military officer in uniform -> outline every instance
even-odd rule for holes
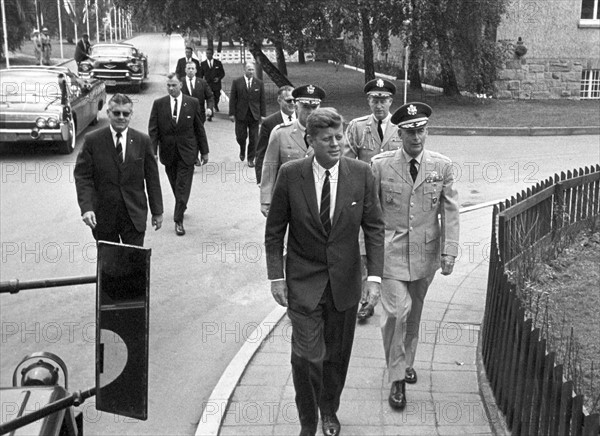
[[[424,298],[437,270],[441,267],[443,276],[451,274],[458,251],[459,225],[459,208],[457,192],[455,188],[451,160],[444,155],[424,149],[427,133],[427,123],[432,111],[428,105],[421,103],[409,103],[399,108],[391,118],[391,122],[398,125],[403,145],[402,149],[379,154],[372,159],[372,167],[379,189],[379,196],[385,223],[385,257],[381,300],[382,306],[381,327],[386,360],[391,387],[388,399],[391,407],[400,410],[406,406],[405,383],[417,383],[417,374],[413,367],[418,340],[418,334]]]
[[[325,98],[325,92],[322,88],[312,85],[305,85],[293,89],[292,96],[296,102],[296,109],[297,119],[288,125],[281,124],[275,127],[271,133],[263,162],[260,190],[261,212],[266,217],[268,213],[272,194],[279,169],[285,162],[314,155],[306,139],[306,122],[309,115],[320,106],[321,101]]]
[[[347,141],[344,153],[345,157],[355,158],[370,163],[372,157],[382,152],[399,149],[402,145],[398,130],[390,121],[391,117],[390,110],[396,90],[395,85],[390,81],[379,78],[370,81],[365,85],[363,91],[367,96],[367,100],[372,114],[353,119],[349,124],[346,133]],[[358,322],[366,321],[374,312],[372,307],[368,307],[365,282],[367,278],[366,267],[366,255],[362,231],[359,236],[360,240],[361,262],[361,268],[363,279],[363,290],[359,309],[357,313]]]

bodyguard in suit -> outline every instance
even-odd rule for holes
[[[185,57],[179,59],[177,63],[175,72],[181,81],[183,81],[186,75],[185,69],[188,62],[192,62],[196,65],[197,71],[196,76],[200,77],[198,72],[200,69],[200,61],[193,57],[193,49],[189,46],[185,48]]]
[[[124,94],[115,94],[109,101],[107,112],[110,123],[108,127],[97,130],[86,135],[82,149],[77,159],[74,174],[78,200],[84,223],[90,227],[95,239],[134,245],[143,246],[149,201],[152,217],[152,224],[158,231],[162,224],[163,204],[158,167],[149,136],[128,127],[133,111],[133,102]]]
[[[254,162],[259,125],[261,118],[266,116],[266,107],[264,85],[262,81],[254,77],[255,65],[251,62],[247,62],[244,69],[244,76],[237,78],[233,80],[230,95],[229,116],[231,121],[235,123],[235,131],[237,143],[239,144],[240,150],[239,158],[242,162],[246,156],[246,139],[248,139],[247,150],[248,167],[255,167]]]
[[[271,134],[263,162],[261,177],[260,197],[261,205],[261,212],[266,218],[270,206],[272,193],[279,169],[285,162],[313,155],[313,151],[306,139],[306,125],[308,116],[319,107],[321,102],[325,97],[325,92],[321,87],[310,85],[304,85],[294,89],[292,96],[296,102],[297,120],[286,126],[282,125],[277,126]]]
[[[220,100],[220,95],[222,87],[221,82],[225,75],[225,72],[221,61],[217,59],[213,59],[213,48],[207,48],[206,53],[206,60],[201,62],[199,72],[198,70],[199,77],[204,78],[212,90],[214,96],[215,110],[219,112],[218,104]],[[211,117],[208,117],[209,121],[211,121]]]
[[[451,160],[444,155],[424,149],[427,133],[427,123],[432,111],[428,105],[421,103],[409,103],[397,109],[390,121],[398,125],[403,143],[403,149],[385,152],[374,157],[372,166],[379,192],[379,197],[385,221],[385,264],[383,276],[381,301],[383,310],[381,324],[384,347],[391,387],[388,399],[391,407],[401,410],[406,406],[405,383],[417,383],[417,374],[413,367],[418,340],[419,325],[425,296],[437,270],[441,267],[443,276],[451,274],[458,251],[459,225],[459,211],[458,196],[454,183]]]
[[[337,435],[340,431],[340,424],[336,415],[345,381],[353,342],[356,312],[361,293],[360,257],[358,243],[359,228],[364,229],[368,263],[370,302],[375,304],[380,294],[380,278],[383,271],[384,227],[373,175],[367,163],[341,157],[343,133],[342,118],[333,108],[316,109],[307,119],[307,139],[314,152],[314,156],[288,162],[280,168],[266,224],[265,241],[268,277],[271,281],[271,291],[277,303],[288,308],[287,312],[292,324],[292,373],[302,435],[315,435],[320,411],[323,433],[327,435]],[[286,230],[289,234],[284,274],[283,246]]]
[[[89,54],[91,46],[89,40],[89,35],[86,33],[84,33],[81,39],[77,42],[75,51],[74,58],[77,64],[78,64],[85,60],[89,58]]]
[[[167,77],[167,88],[169,95],[155,100],[152,107],[149,122],[149,133],[154,149],[158,151],[161,163],[164,165],[175,199],[174,221],[176,234],[182,236],[186,233],[183,224],[184,215],[190,195],[193,177],[194,167],[198,152],[200,150],[202,164],[207,163],[209,150],[206,135],[202,121],[199,101],[195,98],[185,95],[181,91],[182,84],[176,73],[169,73]]]
[[[370,163],[373,156],[382,152],[401,148],[402,143],[396,126],[391,124],[390,108],[393,102],[393,96],[396,92],[396,87],[392,82],[380,78],[369,81],[362,89],[367,96],[367,100],[372,114],[354,119],[350,122],[346,131],[347,143],[344,152],[345,156],[358,159]],[[357,317],[360,323],[373,315],[373,308],[367,308],[366,295],[364,291]],[[361,254],[362,258],[361,267],[363,274],[363,284],[366,279],[366,267],[364,259],[364,245],[361,238]]]
[[[197,70],[195,62],[190,62],[186,65],[185,72],[185,76],[183,80],[182,93],[195,98],[199,101],[201,113],[201,119],[204,124],[207,116],[212,118],[214,107],[214,97],[212,92],[205,80],[197,77]]]
[[[265,118],[261,124],[255,159],[255,168],[257,184],[261,184],[261,177],[262,165],[267,147],[269,142],[270,134],[274,127],[280,124],[288,125],[297,119],[295,111],[296,107],[294,98],[292,95],[293,87],[286,85],[279,88],[278,93],[277,101],[279,105],[279,110]]]

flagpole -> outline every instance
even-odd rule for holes
[[[99,37],[99,26],[98,7],[98,0],[96,0],[94,1],[95,7],[95,14],[96,32],[96,43],[98,43],[100,42]]]
[[[1,0],[2,22],[3,31],[4,43],[4,51],[6,62],[6,68],[10,68],[9,54],[8,47],[8,41],[7,26],[6,22],[5,1]]]
[[[90,35],[89,18],[89,0],[85,0],[85,7],[86,15],[85,13],[86,19],[86,28],[88,36]]]
[[[58,19],[59,27],[59,38],[60,48],[61,58],[64,58],[63,46],[62,33],[62,21],[61,4],[61,0],[57,0]]]
[[[75,39],[75,43],[77,43],[78,39],[78,23],[77,13],[76,9],[75,4],[70,4],[70,8],[72,9],[74,26]],[[76,0],[73,2],[75,3]]]

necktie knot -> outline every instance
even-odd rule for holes
[[[288,115],[288,118],[289,122],[292,122],[292,116],[290,115]]]

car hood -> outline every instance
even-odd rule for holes
[[[53,102],[51,98],[39,99],[31,99],[24,101],[0,101],[0,114],[5,115],[5,114],[34,113],[42,115],[49,115],[54,114],[59,116],[62,112],[62,106],[60,103],[60,96]]]

